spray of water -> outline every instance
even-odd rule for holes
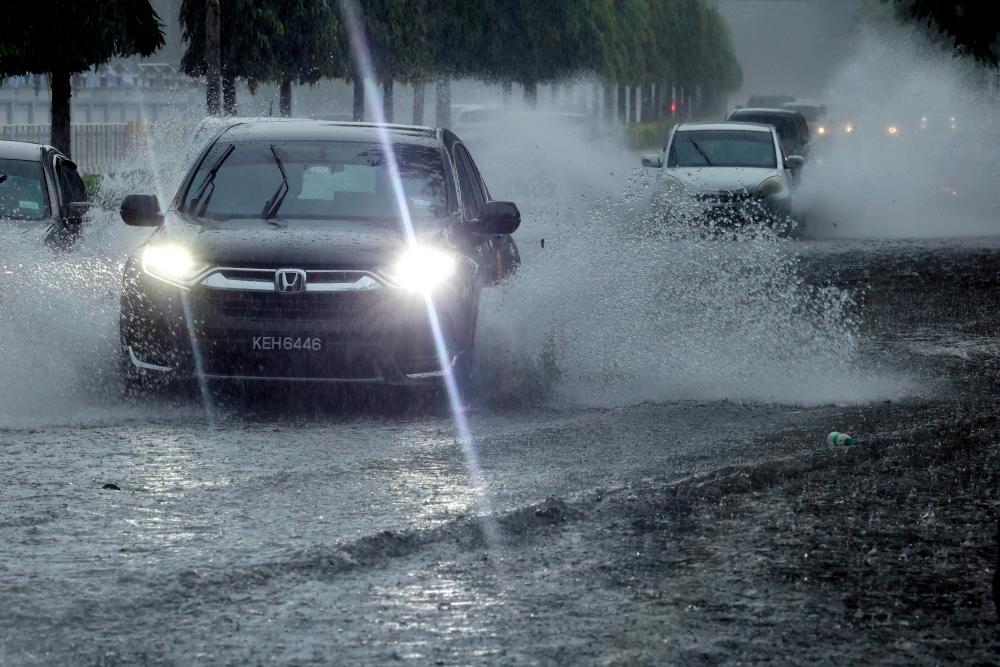
[[[638,156],[540,116],[527,128],[500,128],[503,144],[478,146],[477,157],[497,196],[519,198],[524,220],[519,236],[527,259],[516,277],[490,295],[481,314],[478,348],[480,390],[489,401],[565,400],[591,405],[620,405],[639,401],[740,399],[805,404],[865,401],[908,389],[904,380],[871,374],[859,366],[855,295],[833,287],[806,283],[794,245],[766,231],[747,229],[720,237],[677,218],[676,207],[654,201],[655,175],[636,168]]]
[[[824,238],[914,238],[994,235],[998,232],[996,203],[991,183],[1000,151],[1000,137],[992,118],[996,104],[990,98],[989,73],[967,60],[942,56],[941,50],[911,30],[881,28],[863,34],[853,57],[846,62],[824,95],[831,113],[828,118],[831,133],[826,139],[813,141],[813,163],[804,171],[800,200],[808,215],[809,235]],[[843,130],[848,126],[854,131],[848,135]]]

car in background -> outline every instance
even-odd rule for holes
[[[710,219],[724,221],[733,213],[749,212],[752,218],[759,213],[768,215],[768,224],[785,225],[792,211],[792,194],[794,183],[794,172],[802,167],[804,159],[797,155],[785,155],[776,129],[772,125],[736,122],[682,123],[671,130],[662,154],[646,156],[641,160],[644,167],[659,169],[663,191],[677,195],[689,196],[704,204]]]
[[[122,203],[121,216],[127,225],[153,227],[152,236],[125,262],[120,325],[123,379],[127,388],[140,389],[188,379],[290,383],[433,384],[451,376],[462,383],[470,371],[481,289],[507,277],[519,263],[517,247],[510,235],[520,226],[520,213],[513,203],[493,200],[466,145],[451,131],[418,127],[289,119],[232,123],[222,129],[194,162],[166,213],[154,195],[132,194]]]
[[[805,100],[798,100],[794,102],[787,102],[781,105],[781,108],[798,112],[803,116],[807,123],[811,137],[827,138],[833,134],[833,129],[827,123],[827,119],[828,111],[826,105],[820,102]]]
[[[69,248],[78,239],[84,215],[90,207],[86,187],[74,163],[54,147],[19,141],[0,141],[0,230],[6,227],[38,236],[40,241],[55,248]]]
[[[808,154],[810,138],[809,128],[806,119],[796,111],[785,109],[753,108],[745,108],[732,111],[726,120],[730,122],[755,123],[770,125],[776,128],[783,149],[786,155],[799,155],[804,157]]]
[[[755,94],[750,97],[744,108],[779,108],[784,104],[797,101],[794,96],[787,94]]]

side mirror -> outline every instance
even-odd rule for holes
[[[132,226],[147,227],[156,227],[162,225],[164,221],[164,217],[160,210],[160,205],[155,195],[139,194],[132,194],[125,197],[120,210],[120,214],[125,224]]]
[[[785,168],[792,170],[798,170],[802,168],[805,164],[805,160],[802,156],[796,155],[790,155],[785,158]]]
[[[654,155],[642,155],[641,162],[643,167],[654,168],[661,168],[663,165],[662,156],[658,154]]]
[[[521,221],[519,210],[513,202],[497,201],[488,201],[483,205],[479,219],[470,223],[468,229],[474,233],[487,234],[510,234],[518,229]]]
[[[67,221],[76,223],[81,221],[84,216],[88,213],[92,206],[91,202],[81,201],[68,203],[67,212]]]

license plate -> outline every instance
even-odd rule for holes
[[[305,351],[315,352],[323,350],[323,338],[315,337],[275,336],[255,336],[251,338],[251,349],[254,351],[280,351],[284,352]]]

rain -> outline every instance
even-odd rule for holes
[[[11,3],[0,20],[0,619],[0,665],[439,665],[992,664],[1000,649],[1000,211],[993,182],[1000,160],[1000,22],[977,2],[885,0],[54,0]]]

